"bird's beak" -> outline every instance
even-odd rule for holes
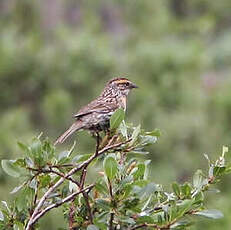
[[[134,88],[140,88],[138,86],[133,83],[131,85],[132,90]]]

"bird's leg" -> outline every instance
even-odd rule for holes
[[[111,134],[110,129],[106,129],[105,131],[104,129],[104,133],[105,135],[101,142],[100,147],[100,149],[106,146],[111,138]]]
[[[92,137],[97,141],[98,137],[99,138],[99,142],[103,141],[102,140],[102,137],[98,134],[100,133],[96,131],[92,131],[90,132]]]
[[[97,132],[95,133],[96,141],[96,155],[98,155],[99,148],[101,140],[101,135],[100,137],[99,132]]]
[[[110,128],[109,128],[105,130],[105,136],[109,137],[107,138],[110,139],[112,134]]]
[[[96,156],[100,148],[100,144],[102,141],[102,139],[98,131],[91,131],[92,138],[93,137],[96,141]]]

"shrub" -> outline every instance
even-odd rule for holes
[[[111,118],[111,133],[103,138],[101,142],[97,142],[95,152],[88,154],[73,154],[75,147],[75,143],[70,150],[59,152],[48,139],[42,140],[41,135],[33,139],[31,144],[27,145],[20,142],[18,144],[22,151],[22,157],[14,160],[2,160],[2,168],[7,174],[20,180],[19,186],[13,189],[11,193],[18,193],[11,205],[2,200],[0,215],[0,229],[13,229],[24,230],[39,229],[39,220],[54,208],[63,207],[63,215],[69,229],[85,229],[90,230],[105,229],[185,229],[196,221],[192,216],[203,216],[208,218],[217,219],[223,216],[219,210],[206,210],[205,205],[205,198],[208,192],[219,192],[213,186],[220,180],[221,176],[231,171],[231,166],[225,162],[225,155],[229,148],[224,147],[221,156],[213,163],[206,154],[205,156],[209,164],[209,168],[207,173],[198,170],[193,177],[193,181],[182,184],[172,183],[172,191],[165,191],[162,185],[152,182],[148,176],[149,166],[150,161],[138,156],[148,154],[144,148],[155,143],[161,133],[157,130],[147,132],[139,126],[135,127],[124,122],[124,114],[122,110],[118,110]],[[89,168],[95,165],[101,167],[93,183],[89,183],[86,177],[89,173]]]

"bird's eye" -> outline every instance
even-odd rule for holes
[[[126,82],[125,85],[128,86],[129,86],[129,82]]]

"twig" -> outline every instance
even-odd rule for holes
[[[70,167],[74,167],[78,164],[63,164],[61,165],[49,165],[53,168],[57,168],[60,169],[58,168]]]
[[[65,179],[66,179],[70,178],[73,174],[82,169],[87,167],[92,161],[100,155],[114,148],[118,147],[131,141],[131,139],[127,140],[128,141],[117,143],[112,145],[106,146],[102,149],[97,152],[97,151],[87,160],[69,171],[65,176],[60,178],[53,186],[49,188],[39,201],[35,209],[34,210],[33,214],[32,214],[25,230],[30,230],[32,226],[41,216],[40,215],[38,219],[38,213],[40,213],[40,209],[41,209],[44,203],[51,193],[65,181]],[[44,212],[43,216],[45,214]]]
[[[165,228],[159,228],[159,226],[155,224],[150,224],[145,223],[138,225],[131,228],[128,230],[134,230],[145,227],[146,228],[147,227],[151,227],[155,229],[159,229],[157,230],[162,229],[163,229],[163,230],[167,228],[163,227]]]
[[[83,192],[91,189],[95,186],[92,184],[81,190],[73,193],[60,201],[49,206],[42,210],[43,211],[38,212],[36,216],[31,220],[31,224],[30,226],[28,225],[26,229],[30,230],[30,229],[35,222],[39,219],[46,213],[52,209],[56,208],[67,202],[71,201],[74,198],[81,193],[83,193]]]
[[[89,198],[88,193],[84,191],[83,194],[84,200],[85,198],[86,207],[88,211],[88,215],[90,223],[92,224],[93,222],[93,217],[91,207],[89,202]],[[86,177],[87,171],[85,167],[82,171],[82,172],[80,180],[80,184],[79,182],[78,186],[80,190],[83,189]],[[70,207],[70,211],[71,213],[71,209],[73,209],[75,207],[74,200],[73,200],[72,204],[72,208],[71,208]]]
[[[100,137],[98,132],[96,132],[96,149],[95,154],[98,155],[99,148],[100,144]]]
[[[83,194],[84,200],[85,198],[86,205],[88,212],[89,220],[92,225],[93,222],[93,217],[91,207],[89,202],[89,198],[88,193],[84,192]],[[82,172],[80,181],[80,185],[79,187],[81,190],[84,186],[85,181],[87,172],[86,167],[85,167]]]
[[[119,164],[122,165],[124,164],[126,157],[126,153],[125,152],[121,152],[120,155],[120,159]]]
[[[108,177],[108,182],[109,192],[111,199],[111,203],[114,203],[114,199],[113,194],[112,185],[110,180]],[[109,230],[113,230],[113,226],[114,212],[111,212],[110,216],[109,225]]]
[[[111,200],[113,200],[113,194],[111,182],[108,177],[108,184],[110,196],[111,196]]]
[[[74,199],[75,200],[73,197],[72,202],[70,207],[69,216],[69,229],[72,230],[73,230],[74,221],[75,209]]]
[[[80,188],[82,189],[84,185],[86,177],[87,171],[85,167],[82,171],[82,172],[80,180]]]
[[[35,194],[33,202],[33,207],[35,207],[37,200],[38,196],[38,192],[39,182],[39,180],[35,190]]]
[[[147,227],[147,224],[145,223],[143,224],[141,224],[134,227],[130,228],[130,230],[133,230],[145,227]]]
[[[72,178],[70,177],[66,178],[65,175],[66,174],[61,173],[51,169],[40,169],[30,168],[26,168],[32,171],[36,171],[40,173],[52,173],[57,175],[61,177],[63,177],[68,180],[69,180],[73,183],[77,185],[79,187],[80,187],[80,183]]]
[[[76,210],[75,205],[75,199],[73,199],[70,206],[69,211],[69,229],[72,230],[73,230],[74,220],[75,208]],[[80,179],[80,183],[79,181],[78,186],[80,190],[83,189],[86,175],[87,172],[85,168],[82,171],[82,173]],[[88,199],[88,194],[84,192],[83,191],[83,195],[85,199],[85,200],[89,215],[89,219],[92,224],[92,220],[91,211]]]
[[[78,186],[80,190],[83,189],[86,176],[87,171],[85,170],[87,169],[83,169],[82,176],[81,174],[80,184],[79,182],[75,180],[70,177],[66,178],[67,180],[71,180],[70,181]],[[65,178],[65,175],[59,172],[55,171],[51,169],[47,170],[48,169],[41,169],[27,168],[30,170],[43,173],[52,173]],[[85,200],[89,215],[89,220],[91,224],[93,220],[91,209],[89,202],[88,194],[84,191],[83,190],[83,195]],[[73,206],[70,207],[70,212],[72,212]]]
[[[109,229],[109,230],[113,230],[113,224],[114,214],[112,211],[110,215]]]

